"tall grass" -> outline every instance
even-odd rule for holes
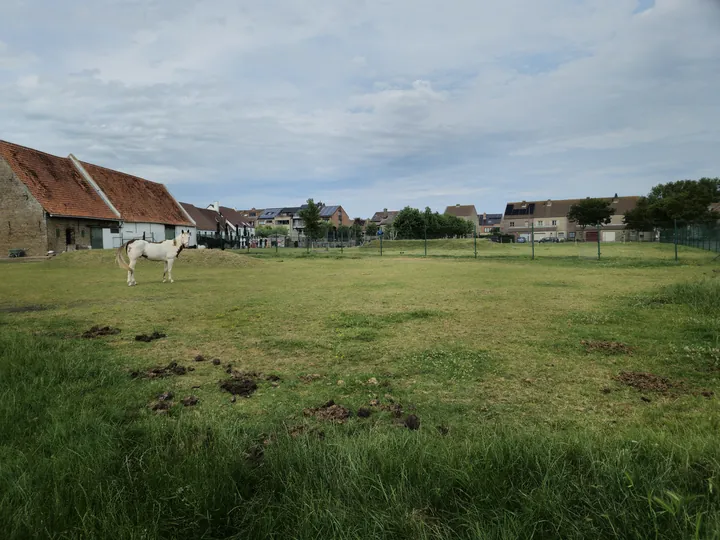
[[[710,278],[706,278],[701,280],[684,282],[673,284],[666,287],[662,290],[658,298],[665,301],[666,303],[670,303],[688,306],[695,312],[707,315],[717,315],[720,311],[720,280]]]
[[[441,435],[431,424],[413,432],[397,426],[373,427],[357,418],[342,426],[322,426],[324,439],[312,433],[292,439],[282,425],[264,425],[240,419],[222,423],[208,410],[181,410],[167,418],[152,415],[145,406],[149,396],[161,387],[144,381],[132,381],[116,365],[116,358],[100,344],[35,338],[6,330],[0,336],[0,525],[4,538],[531,538],[717,538],[720,527],[720,504],[717,491],[720,478],[717,443],[687,426],[681,439],[640,431],[632,439],[579,432],[518,431],[510,421],[499,425],[479,424],[469,433]]]

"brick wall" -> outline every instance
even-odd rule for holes
[[[25,185],[17,179],[9,165],[0,157],[0,257],[8,257],[8,249],[25,248],[27,256],[40,256],[45,255],[47,248],[47,233],[44,210],[31,194]]]

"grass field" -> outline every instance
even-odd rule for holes
[[[64,254],[49,262],[0,265],[0,523],[4,538],[720,538],[720,407],[720,284],[714,254],[684,248],[676,265],[671,245],[603,245],[603,260],[594,262],[586,246],[542,246],[530,262],[528,247],[481,244],[478,260],[453,255],[469,245],[436,241],[437,258],[403,257],[417,254],[418,242],[394,244],[382,259],[366,247],[306,255],[302,250],[266,250],[256,256],[207,250],[183,252],[174,269],[175,284],[160,284],[161,265],[139,262],[136,287],[128,287],[110,252]],[[340,424],[306,412],[331,400],[353,413]],[[234,401],[218,382],[254,380],[257,390]],[[175,362],[194,371],[162,378],[145,378],[148,370]],[[86,340],[80,335],[94,325],[117,327],[121,333]],[[175,396],[167,413],[152,410],[159,394],[170,390]],[[167,337],[148,343],[136,341],[135,336],[158,331]],[[197,396],[195,406],[183,406],[182,398]],[[344,408],[326,411],[344,417]]]

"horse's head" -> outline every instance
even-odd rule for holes
[[[190,232],[189,230],[187,231],[183,230],[181,231],[180,240],[180,244],[185,248],[189,247],[190,236]]]

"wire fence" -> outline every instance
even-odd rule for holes
[[[517,238],[511,235],[473,235],[467,237],[407,239],[383,234],[371,236],[353,231],[343,234],[330,232],[325,238],[312,239],[305,235],[260,237],[250,236],[198,235],[198,244],[211,249],[229,249],[258,257],[349,257],[358,258],[373,257],[412,258],[497,259],[566,259],[639,262],[644,261],[687,261],[708,259],[708,251],[720,253],[720,230],[714,227],[702,226],[689,226],[676,229],[665,229],[648,232],[623,231],[607,236],[602,227],[587,231],[573,240],[562,241],[556,238]]]

